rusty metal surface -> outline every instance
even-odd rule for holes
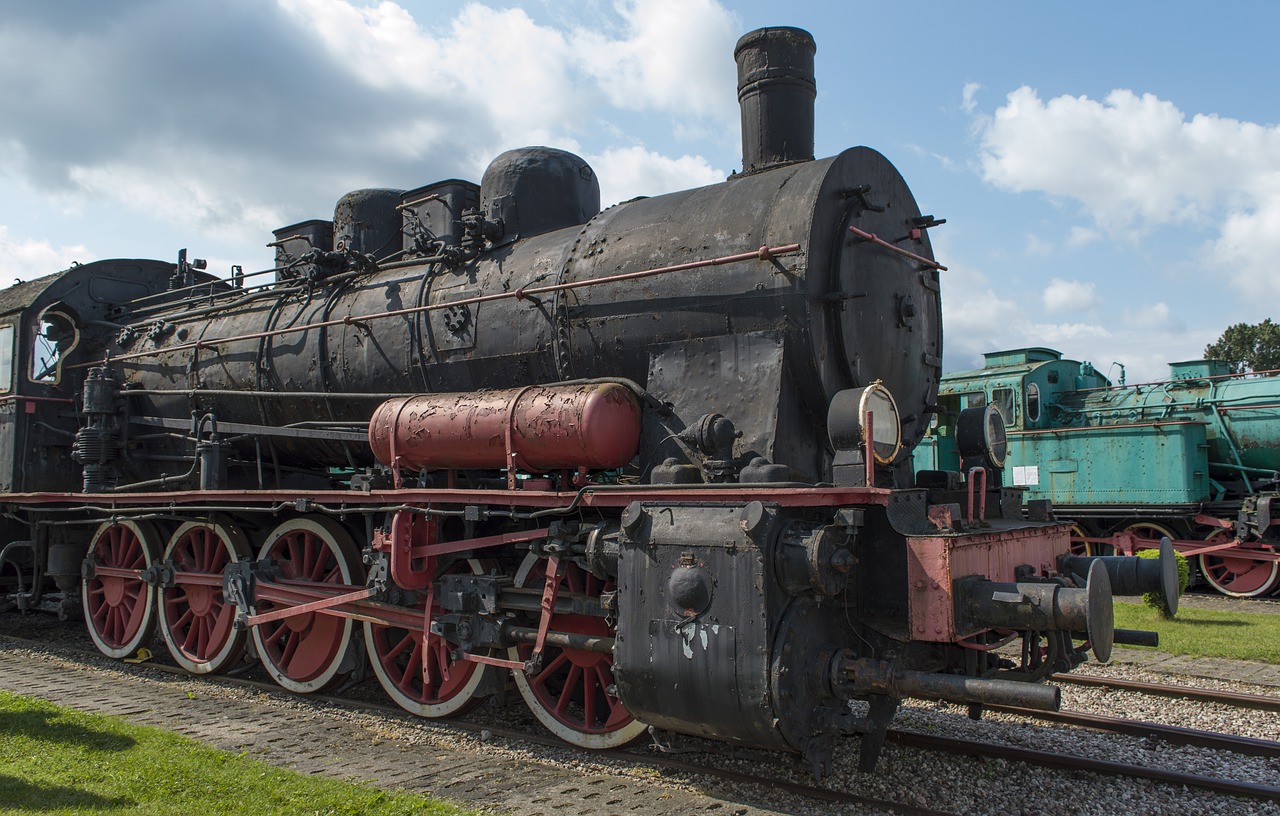
[[[627,387],[610,382],[574,386],[536,386],[518,389],[457,394],[427,394],[385,401],[375,412],[369,424],[369,443],[377,459],[385,465],[414,469],[461,469],[518,467],[524,471],[542,472],[567,468],[609,469],[623,467],[636,455],[642,418],[638,401]]]
[[[1069,552],[1069,527],[1064,524],[1033,528],[984,530],[970,534],[944,534],[907,537],[908,555],[907,566],[911,634],[916,639],[935,642],[951,642],[972,633],[958,631],[952,592],[954,580],[969,576],[983,576],[992,581],[1009,582],[1016,580],[1015,569],[1022,565],[1030,565],[1038,573],[1055,571],[1056,556]],[[939,521],[948,520],[947,514],[939,514]]]

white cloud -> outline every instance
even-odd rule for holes
[[[1028,255],[1041,257],[1050,255],[1054,248],[1052,243],[1034,234],[1028,234],[1026,237],[1026,244],[1025,251]]]
[[[701,156],[668,157],[638,146],[614,149],[587,157],[602,182],[601,202],[604,207],[640,195],[655,195],[671,191],[693,188],[724,181],[727,175],[726,171],[714,168]]]
[[[1096,292],[1096,285],[1075,280],[1070,281],[1054,277],[1042,293],[1042,301],[1046,310],[1052,313],[1059,312],[1072,312],[1087,311],[1098,307],[1102,303]]]
[[[1161,302],[1123,310],[1123,324],[1134,329],[1155,331],[1167,334],[1177,334],[1183,332],[1186,327],[1184,322],[1173,314],[1168,304]]]
[[[74,263],[85,263],[95,260],[87,248],[81,245],[56,247],[46,242],[30,240],[17,240],[10,237],[8,228],[0,224],[0,286],[7,286],[15,280],[30,280],[67,268]]]
[[[1005,105],[978,122],[982,147],[981,166],[985,181],[1013,192],[1040,192],[1055,198],[1078,201],[1094,228],[1116,238],[1136,240],[1162,226],[1183,225],[1218,230],[1218,237],[1204,248],[1204,259],[1241,292],[1253,297],[1280,298],[1280,276],[1273,273],[1274,258],[1280,249],[1280,126],[1267,126],[1209,114],[1186,115],[1170,101],[1115,89],[1102,101],[1066,95],[1043,101],[1034,89],[1024,86],[1008,94]],[[1088,232],[1073,232],[1072,238],[1081,242],[1092,237]]]
[[[260,247],[271,229],[304,218],[325,217],[341,193],[364,186],[412,187],[446,177],[479,179],[489,160],[508,148],[541,144],[585,154],[595,150],[608,166],[596,168],[607,193],[617,199],[668,191],[724,178],[692,149],[661,155],[644,147],[605,150],[634,128],[637,115],[670,120],[670,131],[736,144],[737,127],[732,50],[738,22],[717,0],[623,0],[610,4],[582,0],[552,25],[489,1],[464,3],[451,17],[417,18],[398,2],[346,0],[277,0],[273,2],[181,5],[126,3],[81,28],[69,27],[60,12],[37,5],[0,29],[0,173],[68,212],[107,202],[185,231]],[[199,30],[199,36],[175,45],[173,30]]]
[[[1092,362],[1105,374],[1114,362],[1125,366],[1129,383],[1168,378],[1168,361],[1199,358],[1202,349],[1218,335],[1207,330],[1189,330],[1183,320],[1164,302],[1142,305],[1118,312],[1115,320],[1105,316],[1084,320],[1053,321],[1038,318],[1029,304],[1035,301],[1021,296],[1014,290],[993,284],[983,272],[955,258],[941,277],[944,319],[945,368],[948,372],[982,367],[984,353],[1030,347],[1056,348],[1065,358]],[[1096,296],[1090,285],[1055,279],[1049,286],[1085,299]],[[1118,377],[1119,367],[1111,372]]]
[[[728,123],[737,116],[736,101],[725,89],[735,87],[735,68],[730,56],[741,27],[736,17],[715,0],[629,0],[615,5],[625,24],[625,36],[617,38],[584,28],[574,31],[571,43],[585,70],[606,94],[611,104],[623,109],[677,112],[697,111],[709,118]]]
[[[1081,247],[1098,241],[1102,236],[1098,230],[1078,225],[1075,225],[1070,228],[1066,241],[1066,245],[1073,248]]]
[[[948,270],[940,275],[944,322],[944,344],[946,365],[950,371],[981,367],[983,353],[1011,348],[1008,327],[1020,321],[1024,311],[1015,300],[997,293],[986,276],[961,261],[949,261]]]
[[[977,108],[976,96],[977,92],[982,89],[981,84],[974,82],[969,82],[964,85],[962,93],[962,110],[966,113],[972,114]]]

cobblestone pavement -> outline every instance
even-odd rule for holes
[[[0,636],[0,687],[82,710],[120,716],[134,723],[175,731],[232,753],[245,752],[270,764],[310,774],[323,774],[365,782],[384,789],[404,789],[446,798],[464,805],[524,816],[654,816],[658,814],[710,813],[719,816],[769,816],[799,811],[770,809],[741,801],[741,791],[689,791],[667,783],[657,771],[651,781],[599,774],[568,764],[515,759],[487,750],[474,735],[454,733],[432,740],[432,732],[442,728],[415,722],[416,742],[389,736],[374,717],[316,707],[295,699],[216,686],[208,682],[144,671],[123,672],[108,666],[91,668],[30,649],[13,648]],[[241,698],[229,703],[228,694]]]

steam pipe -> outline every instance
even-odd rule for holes
[[[133,352],[112,357],[115,362],[192,349],[214,348],[230,343],[274,337],[345,325],[358,324],[374,320],[399,317],[465,305],[476,305],[488,302],[513,298],[523,300],[536,295],[632,280],[663,274],[711,267],[752,260],[771,260],[776,257],[798,253],[802,248],[800,244],[794,243],[775,247],[761,246],[758,250],[708,259],[567,283],[516,289],[510,292],[501,292],[433,304],[317,322],[266,331],[249,333],[210,340],[191,341],[149,351]],[[101,365],[97,362],[79,366]]]

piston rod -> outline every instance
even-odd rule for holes
[[[1059,709],[1061,693],[1059,687],[1024,682],[915,671],[902,668],[899,664],[870,658],[853,658],[848,652],[836,656],[832,662],[832,685],[838,696],[852,698],[870,695],[885,695],[899,699],[908,697],[944,701],[962,704],[981,704],[1015,706],[1036,710],[1055,711]]]

